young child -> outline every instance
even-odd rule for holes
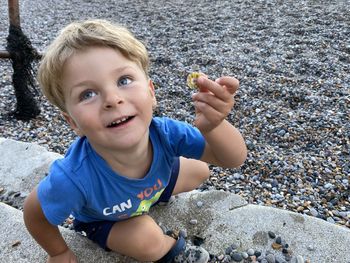
[[[168,201],[171,196],[194,189],[209,177],[208,163],[224,167],[236,167],[242,164],[247,156],[244,140],[238,130],[225,120],[234,105],[233,95],[238,87],[238,81],[230,77],[222,77],[213,81],[204,76],[198,78],[197,83],[199,90],[193,97],[196,112],[195,127],[185,123],[167,118],[152,117],[153,110],[156,105],[154,86],[148,76],[149,59],[145,47],[126,29],[103,20],[90,20],[80,23],[72,23],[65,28],[49,47],[39,67],[39,81],[46,97],[61,110],[66,120],[79,137],[71,146],[63,159],[56,160],[52,165],[48,176],[42,180],[27,198],[24,207],[24,221],[30,233],[49,255],[48,262],[77,262],[77,258],[64,241],[57,227],[71,214],[75,217],[74,226],[76,231],[84,231],[90,239],[106,250],[126,255],[140,261],[179,262],[208,262],[209,254],[203,248],[187,245],[183,237],[174,238],[163,233],[160,227],[147,213],[151,205]]]

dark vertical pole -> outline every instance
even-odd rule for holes
[[[8,4],[9,20],[10,24],[16,26],[16,27],[20,27],[20,22],[19,5],[19,1],[17,0],[8,0]]]
[[[41,112],[35,100],[34,94],[35,90],[35,86],[34,69],[32,63],[38,58],[38,54],[32,46],[30,41],[21,30],[20,23],[19,0],[8,0],[9,24],[9,34],[7,38],[7,45],[6,49],[9,54],[13,69],[12,80],[15,92],[17,102],[16,109],[13,114],[17,119],[28,120],[36,117]]]
[[[18,0],[8,0],[8,9],[9,21],[10,25],[13,25],[17,27],[20,27],[20,19],[19,8],[19,4]],[[0,50],[0,58],[10,58],[10,56],[9,52],[2,50]]]

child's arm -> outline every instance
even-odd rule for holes
[[[53,263],[57,262],[68,263],[76,263],[77,259],[73,253],[68,247],[62,236],[59,231],[58,227],[53,225],[48,222],[42,210],[39,202],[37,196],[37,189],[35,188],[26,199],[24,205],[24,209],[23,213],[25,225],[30,233],[37,242],[49,255],[48,263]]]
[[[225,119],[232,109],[234,102],[233,96],[237,89],[238,89],[239,83],[237,79],[230,77],[222,77],[214,81],[208,79],[202,76],[198,78],[197,83],[200,91],[192,96],[195,103],[196,114],[195,125],[202,133],[206,140],[206,146],[201,159],[206,162],[223,167],[232,168],[241,165],[245,160],[247,155],[247,151],[245,143],[239,131]]]

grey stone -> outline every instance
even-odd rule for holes
[[[243,259],[242,255],[240,254],[242,253],[236,252],[232,254],[231,257],[233,261],[237,262],[241,262]]]
[[[253,256],[254,254],[254,249],[250,248],[247,250],[247,252],[249,256]]]
[[[310,211],[311,215],[316,217],[318,215],[318,211],[314,208],[310,208]]]
[[[242,257],[245,259],[247,259],[249,256],[247,252],[241,252]]]

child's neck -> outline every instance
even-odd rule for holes
[[[120,153],[120,152],[109,154],[103,154],[102,156],[114,171],[120,175],[130,178],[135,178],[139,179],[144,177],[147,173],[151,166],[153,158],[153,151],[151,143],[149,139],[144,145],[140,145],[133,151]]]

